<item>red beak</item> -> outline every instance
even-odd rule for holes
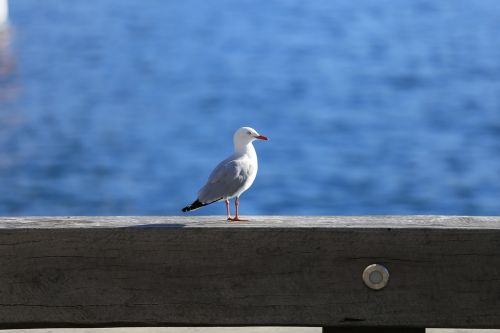
[[[257,136],[254,138],[261,140],[268,140],[268,137],[261,135]]]

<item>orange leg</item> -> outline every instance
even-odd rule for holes
[[[249,220],[240,219],[239,216],[239,197],[237,197],[236,196],[235,201],[236,214],[233,220],[234,221],[247,221]]]
[[[227,220],[232,220],[232,218],[230,216],[230,211],[229,200],[227,199],[225,200],[227,215]]]

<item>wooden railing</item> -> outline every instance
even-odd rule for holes
[[[250,222],[227,222],[221,217],[30,217],[0,218],[0,328],[148,326],[322,326],[325,332],[423,332],[426,327],[500,328],[500,217],[382,216],[377,217],[252,217]],[[365,283],[362,272],[373,263],[381,270]]]

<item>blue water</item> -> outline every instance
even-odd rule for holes
[[[500,215],[500,1],[416,0],[330,1],[242,1],[238,0],[184,1],[90,0],[86,1],[36,0],[11,0],[11,32],[0,39],[0,215],[119,215],[180,214],[180,208],[192,201],[214,165],[232,151],[231,134],[240,126],[252,126],[271,140],[255,143],[261,167],[254,186],[241,197],[241,214],[257,214],[449,214]],[[194,214],[225,214],[224,204],[214,204]]]

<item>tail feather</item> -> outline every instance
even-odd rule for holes
[[[218,201],[222,199],[222,198],[206,203],[203,203],[198,200],[198,199],[196,200],[191,204],[183,208],[182,207],[182,212],[187,212],[198,209],[202,207],[213,203]]]

